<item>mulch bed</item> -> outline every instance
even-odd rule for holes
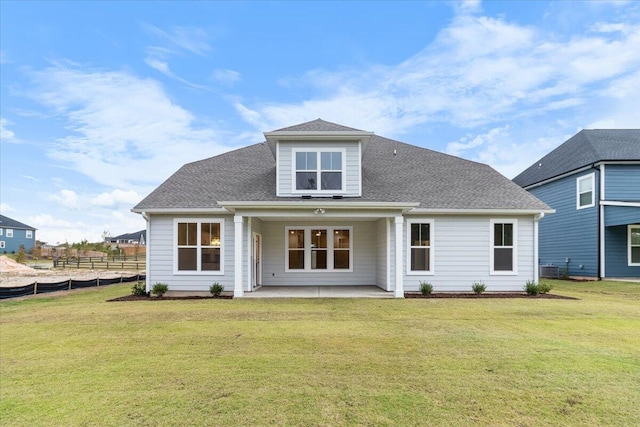
[[[477,294],[473,293],[455,293],[433,293],[429,295],[424,295],[420,293],[405,293],[403,297],[408,298],[443,299],[493,299],[497,298],[502,299],[522,298],[531,299],[554,299],[575,300],[579,300],[579,298],[565,296],[552,294],[541,294],[534,296],[521,292],[501,292]]]
[[[166,296],[160,297],[150,296],[126,295],[128,296],[119,297],[107,300],[107,302],[130,301],[157,301],[180,300],[187,300],[220,299],[233,299],[233,295],[223,295],[215,297],[213,296]]]

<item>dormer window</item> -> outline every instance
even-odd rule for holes
[[[345,151],[341,149],[332,148],[318,150],[300,149],[294,150],[295,168],[294,172],[295,176],[294,180],[296,192],[325,192],[329,193],[340,192],[344,191],[344,181],[345,173],[344,166]]]

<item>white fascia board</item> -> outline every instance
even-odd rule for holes
[[[606,206],[614,206],[633,207],[640,207],[640,202],[634,202],[614,201],[600,201],[600,204]]]
[[[217,201],[218,204],[228,209],[245,208],[276,209],[313,209],[317,208],[346,209],[395,209],[410,210],[416,208],[421,203],[387,202],[367,202],[357,201],[333,202],[329,201],[316,203],[312,200],[306,200],[302,201]]]
[[[551,214],[557,211],[554,209],[543,210],[525,209],[439,209],[417,208],[408,212],[408,215],[437,214],[464,215],[536,215],[541,213],[546,214]]]
[[[281,132],[275,131],[277,132],[264,132],[263,134],[268,141],[269,139],[276,140],[347,140],[345,139],[354,140],[368,139],[375,134],[373,132],[359,131],[310,132],[311,131],[287,131]]]

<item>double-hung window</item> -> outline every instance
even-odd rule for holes
[[[628,225],[628,266],[640,266],[640,224],[634,225]]]
[[[581,209],[595,206],[594,184],[595,182],[595,174],[591,172],[591,174],[577,178],[576,182],[576,186],[577,194],[576,199],[577,209]]]
[[[285,264],[287,272],[304,271],[352,271],[352,227],[318,227],[286,227],[286,257]]]
[[[491,274],[498,275],[502,274],[505,275],[517,274],[517,220],[490,220],[491,227],[490,231],[491,237],[490,262]]]
[[[407,231],[408,249],[409,261],[407,274],[413,275],[420,274],[433,274],[433,264],[434,260],[433,253],[433,232],[434,224],[433,220],[428,220],[412,219],[408,220]]]
[[[26,232],[25,236],[27,239],[31,239],[33,237],[32,230],[26,230]]]
[[[295,192],[341,192],[345,189],[343,184],[344,176],[344,150],[330,149],[317,151],[294,151],[295,167],[294,171]]]
[[[6,229],[6,237],[9,238],[13,238],[14,230],[12,229]]]
[[[186,220],[175,220],[175,260],[174,269],[176,273],[192,273],[223,274],[223,259],[222,255],[223,243],[223,220],[206,220],[186,219]]]

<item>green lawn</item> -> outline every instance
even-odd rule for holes
[[[104,302],[109,298],[128,294],[131,285],[116,285],[68,294],[0,302],[0,424],[16,426],[231,425],[492,425],[527,426],[560,425],[640,425],[640,284],[607,282],[577,283],[556,281],[553,293],[577,297],[581,300],[505,299],[464,300],[420,299],[395,300],[345,299],[254,299],[145,302]]]

